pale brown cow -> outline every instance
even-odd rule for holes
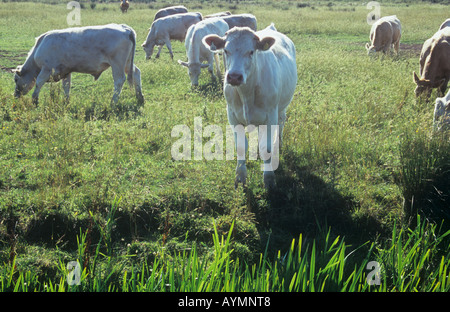
[[[383,17],[373,24],[370,32],[370,36],[371,44],[366,43],[366,49],[369,54],[381,51],[385,54],[389,52],[392,46],[397,54],[398,54],[401,35],[401,25],[400,20],[395,15]]]
[[[424,52],[423,59],[423,68],[421,64],[421,74],[422,78],[419,78],[415,71],[413,74],[413,79],[417,86],[415,90],[416,97],[425,92],[428,98],[433,88],[439,88],[440,94],[445,94],[448,82],[450,79],[450,27],[445,27],[434,34],[431,38],[426,41],[422,50]],[[430,52],[426,55],[427,48]]]

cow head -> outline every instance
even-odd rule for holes
[[[210,35],[203,38],[203,42],[210,50],[214,51],[223,49],[226,63],[226,70],[225,77],[227,83],[234,86],[238,86],[246,83],[253,66],[255,53],[259,51],[267,51],[275,43],[275,39],[272,37],[259,38],[254,31],[247,27],[234,27],[226,33],[224,37],[220,37],[216,35]]]
[[[367,52],[367,54],[370,55],[374,53],[376,53],[376,51],[375,46],[371,45],[370,46],[367,42],[366,45],[366,47],[365,45]]]
[[[179,64],[188,68],[188,72],[191,82],[192,86],[198,86],[198,82],[202,67],[203,68],[205,68],[209,66],[208,64],[198,63],[197,62],[193,63],[189,63],[179,60],[178,61]]]
[[[16,84],[15,91],[15,97],[17,98],[28,93],[34,86],[35,84],[35,77],[22,69],[22,66],[18,66],[14,71],[15,75],[14,79]]]
[[[151,57],[153,53],[154,49],[154,45],[150,44],[147,41],[145,42],[141,45],[143,48],[146,54],[146,60],[149,60]]]
[[[413,79],[417,86],[415,90],[415,94],[417,98],[418,97],[424,92],[429,96],[432,88],[437,88],[441,86],[445,81],[445,79],[428,80],[428,79],[421,78],[421,79],[417,76],[416,72],[413,72]]]

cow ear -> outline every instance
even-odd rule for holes
[[[420,84],[420,80],[417,75],[415,71],[413,73],[413,81],[418,85]]]
[[[257,43],[257,49],[264,51],[265,51],[269,50],[271,46],[275,43],[275,39],[272,37],[266,37],[262,39],[260,39]]]
[[[225,45],[225,39],[220,37],[216,35],[207,35],[209,36],[205,36],[202,41],[203,41],[204,45],[210,49],[212,51],[223,49]]]

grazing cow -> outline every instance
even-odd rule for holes
[[[230,30],[231,29],[236,26],[241,27],[248,27],[255,31],[257,30],[257,21],[255,16],[251,14],[238,14],[234,15],[224,16],[220,17],[228,24]]]
[[[439,30],[441,30],[446,27],[450,27],[450,17],[449,19],[445,19],[447,20],[443,22],[440,27]]]
[[[275,186],[275,171],[278,165],[278,148],[281,144],[281,138],[286,117],[286,111],[293,97],[297,82],[296,50],[292,41],[286,36],[276,30],[272,23],[270,26],[260,31],[256,32],[247,27],[236,27],[228,31],[224,37],[211,35],[204,38],[203,42],[213,50],[223,49],[226,61],[226,69],[224,85],[224,93],[227,104],[227,111],[229,123],[233,127],[238,158],[237,162],[235,186],[241,183],[245,184],[247,173],[245,161],[245,154],[248,147],[247,138],[239,138],[240,131],[238,126],[245,127],[250,130],[251,126],[259,127],[259,151],[262,159],[264,159],[263,174],[265,187],[269,189]]]
[[[208,68],[213,80],[215,79],[213,67],[215,59],[217,77],[221,76],[219,60],[219,56],[211,51],[202,43],[202,39],[206,36],[212,34],[223,36],[229,29],[228,24],[221,18],[209,18],[211,19],[206,19],[192,26],[188,31],[186,38],[185,44],[188,62],[178,61],[179,64],[187,67],[192,86],[197,86],[200,73],[201,73],[201,68]],[[207,61],[207,64],[202,64],[203,61]]]
[[[134,64],[136,35],[133,29],[126,25],[108,24],[110,25],[73,28],[49,31],[38,37],[24,64],[15,70],[15,96],[18,97],[27,93],[36,85],[35,89],[32,95],[33,101],[37,103],[40,90],[46,81],[50,80],[57,81],[61,79],[66,96],[69,97],[71,78],[71,72],[92,74],[96,81],[104,70],[111,67],[114,81],[114,93],[111,101],[116,104],[127,75],[129,84],[135,86],[136,95],[140,103],[144,101],[141,89],[141,81],[140,70]]]
[[[417,97],[424,93],[425,93],[427,98],[429,97],[433,88],[439,88],[440,93],[445,94],[448,82],[450,79],[450,27],[445,27],[434,34],[431,38],[427,40],[422,51],[429,49],[428,54],[424,53],[423,61],[422,56],[420,61],[423,65],[421,63],[421,79],[417,75],[415,71],[413,74],[413,79],[417,86],[415,90],[415,93]]]
[[[187,8],[181,5],[177,6],[174,6],[168,7],[161,9],[155,14],[154,21],[160,18],[165,17],[171,15],[177,14],[188,13],[188,12]]]
[[[146,53],[146,59],[150,59],[153,53],[154,47],[156,44],[159,48],[156,58],[159,58],[162,49],[165,43],[169,51],[171,57],[173,60],[173,53],[171,45],[171,40],[175,40],[184,41],[186,36],[187,31],[191,25],[198,23],[202,20],[202,14],[197,12],[198,13],[193,13],[175,14],[160,18],[153,22],[148,34],[146,41],[141,45]]]
[[[433,40],[433,38],[429,38],[423,44],[419,60],[420,68],[419,73],[421,77],[423,74],[423,70],[425,63],[425,61],[429,54],[431,50],[431,44]],[[442,23],[439,29],[440,30],[441,30],[446,27],[450,27],[450,19],[448,19]]]
[[[129,7],[129,2],[126,0],[122,0],[121,5],[120,3],[120,8],[122,12],[122,13],[126,13]]]
[[[208,18],[221,17],[231,15],[231,12],[227,11],[223,11],[225,12],[220,12],[212,14],[211,14],[204,16],[204,18]]]
[[[450,130],[450,90],[449,90],[445,97],[441,97],[436,99],[436,101],[434,113],[434,119],[433,126],[434,124],[434,129],[438,131],[443,130]]]
[[[366,43],[366,49],[369,55],[372,53],[382,51],[385,55],[389,52],[392,46],[397,54],[398,54],[401,35],[401,24],[398,18],[394,15],[392,16],[388,16],[381,18],[372,25],[370,33],[370,38],[371,44]]]

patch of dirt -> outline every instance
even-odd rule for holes
[[[422,44],[404,44],[400,43],[400,53],[405,53],[407,54],[411,57],[419,57],[421,52],[422,46]]]
[[[28,53],[24,53],[14,54],[12,52],[4,50],[0,50],[0,70],[12,73],[13,71],[17,66],[18,65],[23,63],[24,58],[26,58],[27,54]],[[12,64],[17,64],[13,67]]]

